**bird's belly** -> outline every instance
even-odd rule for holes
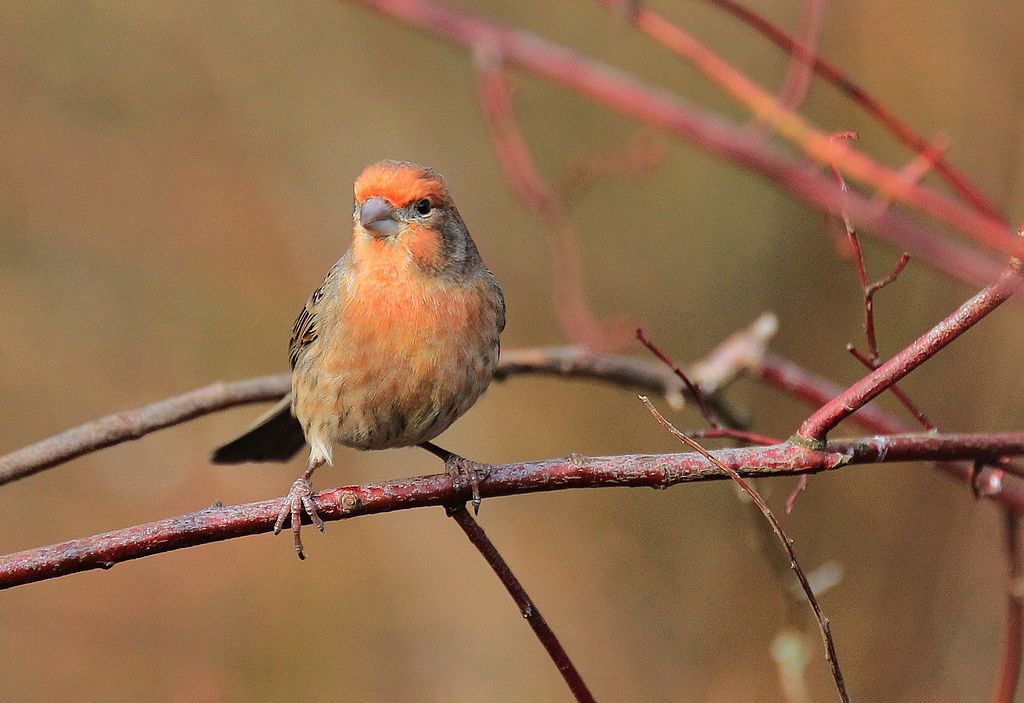
[[[376,305],[371,318],[362,317],[360,324],[347,324],[343,316],[336,332],[330,335],[319,355],[311,356],[306,371],[297,367],[293,385],[296,414],[311,445],[335,442],[362,450],[410,446],[429,441],[441,433],[477,400],[491,380],[498,358],[498,332],[493,312],[479,305],[477,291],[468,291],[465,299],[448,291],[443,304],[423,306],[423,297],[402,307]],[[365,314],[358,309],[347,311],[349,316]]]

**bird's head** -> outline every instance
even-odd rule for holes
[[[451,198],[443,178],[434,170],[407,162],[386,160],[368,166],[354,183],[354,248],[357,256],[384,255],[394,249],[407,252],[413,261],[425,270],[439,272],[459,263],[478,256],[467,229]]]

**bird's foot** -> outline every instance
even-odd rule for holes
[[[489,476],[490,470],[487,465],[472,461],[451,453],[445,460],[445,467],[452,479],[456,492],[461,492],[464,480],[469,486],[471,491],[474,514],[478,514],[481,502],[480,485]]]
[[[295,480],[292,485],[287,497],[283,500],[281,509],[274,526],[274,535],[279,534],[289,516],[294,539],[295,550],[300,559],[305,559],[301,537],[302,511],[308,514],[317,529],[324,533],[325,528],[324,523],[317,513],[312,483],[307,474]]]

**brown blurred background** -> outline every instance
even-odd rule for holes
[[[85,421],[206,384],[287,370],[286,342],[296,312],[350,238],[351,181],[366,163],[386,156],[430,164],[445,173],[486,260],[504,285],[510,310],[505,346],[564,344],[551,301],[551,262],[541,225],[508,193],[478,111],[468,54],[360,8],[337,2],[15,2],[0,4],[0,453]],[[0,594],[0,701],[275,701],[280,700],[567,701],[563,682],[487,567],[441,510],[420,510],[329,525],[326,536],[307,534],[307,562],[296,561],[288,538],[255,537],[177,552]],[[600,701],[782,701],[768,646],[786,622],[786,601],[755,521],[729,485],[717,483],[672,489],[579,491],[485,501],[480,519],[543,610]],[[842,346],[862,339],[859,291],[853,266],[835,255],[827,220],[757,177],[668,139],[664,164],[644,180],[600,183],[576,204],[592,305],[599,314],[633,317],[675,358],[691,359],[768,308],[782,320],[775,350],[840,381],[862,373]],[[988,698],[1000,645],[1004,579],[1000,513],[924,465],[886,465],[817,478],[786,522],[808,570],[833,559],[843,568],[843,581],[823,597],[851,691],[862,701],[973,701]],[[927,136],[945,131],[952,157],[1014,218],[1024,209],[1021,114],[1024,5],[999,1],[829,2],[821,50]],[[4,553],[227,503],[283,495],[300,465],[209,466],[206,452],[260,412],[245,407],[152,435],[2,488]],[[629,392],[578,382],[518,379],[496,386],[441,439],[446,447],[483,461],[678,449]],[[1021,307],[1010,304],[904,383],[941,427],[960,430],[1021,429]],[[692,71],[591,3],[460,3],[608,60],[741,122],[748,117]],[[516,74],[516,112],[543,171],[554,178],[573,157],[626,143],[643,129],[550,84]],[[915,264],[877,300],[882,353],[895,351],[967,296],[970,291]],[[703,2],[657,4],[769,88],[781,85],[788,59],[750,30]],[[850,102],[817,81],[803,111],[826,130],[858,130],[861,147],[896,166],[911,157]],[[345,450],[317,478],[319,487],[438,471],[437,460],[416,449],[365,454]],[[808,409],[744,380],[728,392],[766,434],[789,435]],[[810,659],[807,677],[814,700],[835,699],[814,626],[799,608]],[[798,25],[802,2],[750,2],[791,31]],[[868,242],[868,266],[880,276],[899,254]],[[778,507],[792,482],[760,484]],[[701,424],[687,409],[672,418],[683,428]]]

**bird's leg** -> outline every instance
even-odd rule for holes
[[[315,460],[311,458],[310,462],[302,476],[295,480],[290,489],[288,495],[284,500],[274,527],[274,535],[279,534],[283,527],[285,520],[289,518],[294,538],[295,551],[300,559],[305,559],[300,532],[303,509],[307,513],[318,530],[324,532],[325,528],[324,523],[317,513],[313,496],[314,492],[312,487],[311,478],[316,469],[326,462],[321,458]]]
[[[418,446],[430,452],[444,461],[447,472],[451,475],[456,493],[461,490],[464,477],[469,484],[471,491],[474,514],[478,514],[481,502],[479,485],[488,478],[489,470],[487,465],[472,461],[442,448],[431,442],[424,442]]]

